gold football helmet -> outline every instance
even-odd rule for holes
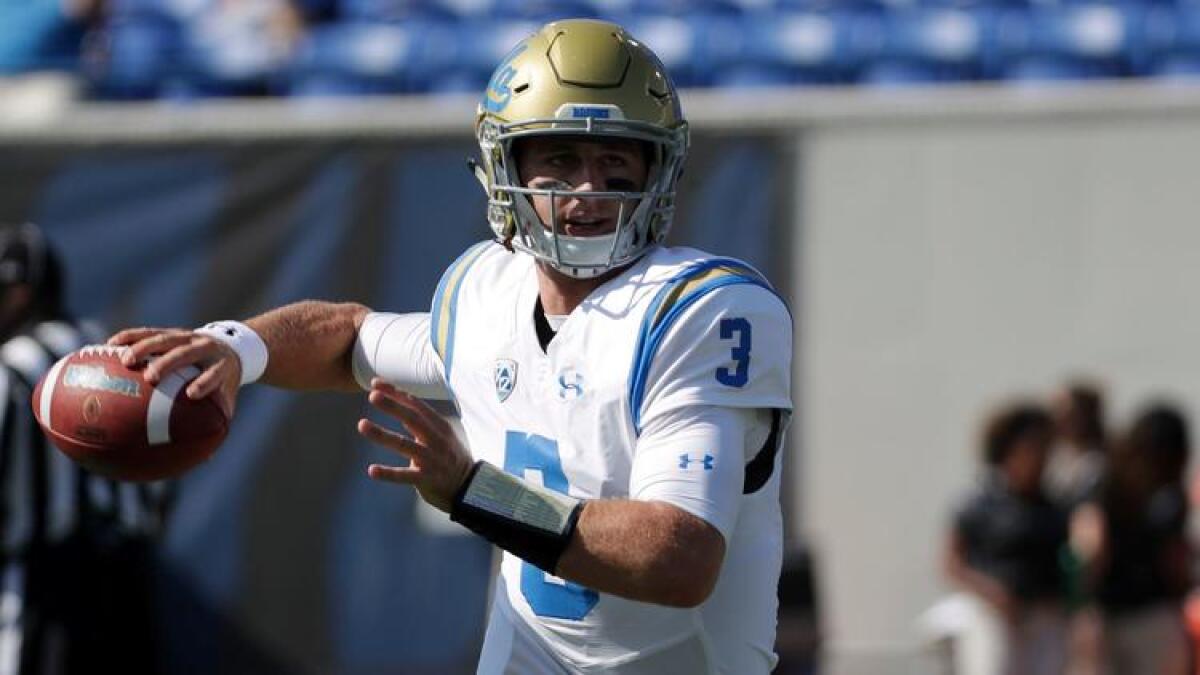
[[[673,217],[676,186],[688,148],[688,128],[681,111],[678,95],[656,54],[615,24],[594,20],[575,19],[551,22],[515,46],[504,58],[492,76],[478,109],[476,132],[482,159],[475,172],[488,195],[488,222],[500,242],[547,262],[560,272],[576,278],[590,278],[632,262],[666,237]],[[640,192],[588,191],[523,187],[518,176],[512,150],[515,140],[537,135],[564,135],[620,138],[640,141],[650,147],[647,182]],[[542,223],[530,200],[537,194],[551,198],[620,199],[621,208],[614,233],[596,236],[569,236],[562,232],[559,222]]]

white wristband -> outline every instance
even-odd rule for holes
[[[229,345],[238,356],[241,363],[241,385],[253,383],[261,377],[267,366],[269,354],[266,344],[258,334],[248,326],[240,322],[228,320],[209,323],[193,332],[208,335]]]

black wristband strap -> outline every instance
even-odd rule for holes
[[[572,538],[583,506],[583,501],[530,483],[482,461],[477,461],[455,498],[450,513],[451,520],[464,526],[498,546],[549,573],[554,573],[556,564]]]

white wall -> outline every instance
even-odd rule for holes
[[[801,141],[799,265],[803,415],[796,428],[805,451],[803,526],[821,556],[827,627],[834,652],[852,654],[914,647],[913,618],[943,591],[936,569],[939,544],[953,498],[968,486],[975,468],[975,429],[981,412],[1000,398],[1013,393],[1042,394],[1068,374],[1092,372],[1108,382],[1118,420],[1152,392],[1175,394],[1194,416],[1200,409],[1200,115],[1005,115],[1003,110],[981,115],[843,121],[833,117],[814,124]]]

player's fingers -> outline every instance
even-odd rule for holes
[[[186,391],[188,397],[196,400],[201,399],[218,390],[229,376],[231,369],[227,361],[218,361],[208,367],[190,383]]]
[[[431,433],[441,437],[453,435],[453,429],[437,411],[420,399],[395,387],[379,378],[375,378],[372,382],[373,391],[379,391],[400,406],[412,412],[420,421],[420,425],[425,433]]]
[[[424,456],[425,447],[394,431],[385,428],[366,419],[360,419],[357,426],[358,433],[373,442],[396,451],[412,459],[416,459]]]
[[[210,343],[190,339],[184,340],[171,340],[171,347],[150,361],[144,372],[144,377],[148,382],[155,383],[170,373],[190,365],[200,365],[216,361],[219,354]]]
[[[125,329],[118,332],[109,337],[106,343],[113,346],[129,345],[157,334],[163,332],[163,329],[158,328],[140,327],[138,328]]]
[[[191,341],[192,333],[188,331],[171,330],[159,332],[129,344],[128,349],[122,359],[123,363],[128,366],[132,366],[138,363],[149,360],[150,357],[156,354],[164,354],[169,350],[177,346],[185,344]]]
[[[413,467],[399,467],[377,464],[373,464],[368,467],[367,474],[372,479],[392,483],[414,485],[418,483],[421,477],[421,472],[419,468]]]
[[[431,430],[418,413],[401,404],[394,393],[390,394],[379,389],[372,389],[368,395],[368,402],[377,409],[399,420],[412,435],[419,439],[431,439]]]

